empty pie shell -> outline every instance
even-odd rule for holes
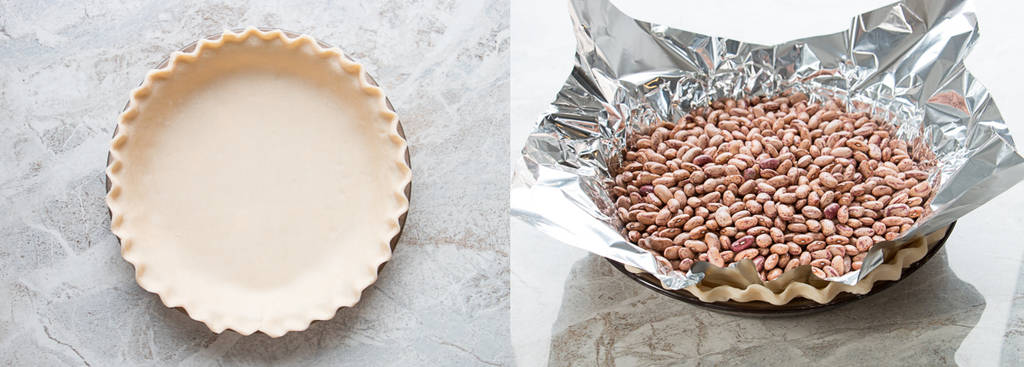
[[[379,266],[391,258],[391,243],[401,230],[400,220],[408,210],[407,188],[411,178],[406,146],[396,114],[362,68],[335,48],[324,48],[309,36],[292,37],[279,30],[265,31],[251,28],[199,41],[191,52],[172,54],[165,67],[149,72],[142,85],[131,92],[130,102],[120,117],[111,147],[107,171],[110,187],[106,200],[111,212],[111,229],[121,239],[122,256],[134,266],[137,282],[145,290],[158,294],[167,307],[182,307],[191,318],[203,322],[216,333],[230,328],[246,336],[259,330],[273,337],[307,328],[312,321],[332,318],[339,307],[355,305],[364,289],[376,280]]]

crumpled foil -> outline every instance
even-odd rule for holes
[[[979,36],[976,17],[969,3],[953,0],[907,0],[856,16],[848,30],[769,46],[698,34],[630,18],[605,0],[571,0],[571,15],[577,40],[576,62],[572,73],[526,143],[522,153],[528,172],[516,173],[524,182],[511,192],[511,216],[560,241],[651,273],[668,289],[681,289],[700,282],[711,265],[700,261],[686,274],[659,266],[654,256],[623,238],[608,189],[630,138],[661,120],[676,121],[692,109],[719,98],[777,94],[787,90],[805,91],[813,100],[838,99],[851,111],[868,111],[897,125],[897,135],[915,146],[925,146],[936,154],[930,180],[938,189],[930,204],[932,212],[897,240],[876,244],[864,259],[862,269],[826,280],[854,285],[904,243],[940,229],[1024,179],[1024,159],[1015,149],[1007,126],[986,88],[969,73],[962,63]],[[733,266],[737,271],[754,271],[752,266]],[[743,277],[759,282],[757,275]]]

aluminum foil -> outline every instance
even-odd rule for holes
[[[938,189],[930,204],[932,212],[899,239],[876,244],[865,258],[861,270],[826,280],[854,285],[903,243],[940,229],[1024,179],[1024,159],[1015,149],[1007,126],[986,88],[969,73],[963,62],[979,35],[975,15],[969,3],[953,0],[907,0],[856,16],[847,31],[771,45],[761,45],[689,32],[630,18],[605,0],[571,0],[571,15],[577,40],[576,67],[522,149],[528,172],[516,173],[525,182],[512,189],[511,216],[560,241],[643,270],[657,276],[667,289],[682,289],[701,281],[710,265],[701,261],[686,273],[660,267],[654,256],[623,238],[608,188],[630,137],[661,120],[676,121],[693,108],[719,98],[774,94],[791,89],[807,92],[813,99],[836,98],[853,111],[868,111],[895,123],[898,137],[936,153],[931,181]],[[753,267],[732,265],[738,271],[754,272]]]

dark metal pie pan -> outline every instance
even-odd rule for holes
[[[916,271],[935,255],[941,248],[949,237],[955,225],[955,221],[947,227],[943,236],[933,244],[929,244],[929,250],[923,258],[904,268],[899,279],[894,281],[876,281],[870,292],[861,295],[843,292],[837,295],[831,302],[823,304],[801,297],[796,298],[784,305],[774,305],[763,301],[741,302],[731,300],[723,302],[704,302],[686,290],[673,291],[662,288],[659,281],[651,275],[644,273],[633,273],[627,270],[624,265],[611,259],[607,259],[615,268],[633,280],[650,289],[665,296],[714,311],[724,313],[743,316],[770,317],[775,316],[794,316],[828,310],[844,305],[878,294],[892,286]]]

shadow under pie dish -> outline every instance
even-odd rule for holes
[[[204,39],[172,55],[165,64],[149,73],[141,86],[134,90],[119,120],[108,158],[108,196],[112,231],[120,238],[124,258],[135,266],[137,281],[143,288],[158,295],[167,307],[179,307],[217,333],[229,328],[246,335],[259,330],[273,337],[307,328],[312,321],[332,318],[339,307],[354,305],[391,255],[407,211],[411,175],[406,144],[398,118],[385,96],[359,64],[313,38],[280,31],[250,28]]]

